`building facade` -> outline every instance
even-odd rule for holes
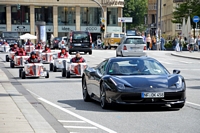
[[[152,35],[154,35],[156,34],[155,30],[156,32],[156,19],[157,15],[155,14],[157,14],[156,9],[157,11],[157,0],[148,0],[148,16],[147,14],[148,18],[148,33]]]
[[[69,31],[73,30],[90,31],[94,37],[101,34],[100,27],[101,23],[100,19],[103,15],[106,21],[105,25],[106,29],[106,32],[122,32],[122,23],[118,23],[118,17],[122,17],[122,11],[124,4],[124,0],[95,0],[102,4],[102,7],[101,9],[98,4],[91,0],[33,0],[0,0],[0,31],[16,31],[22,34],[26,33],[30,33],[35,35],[35,22],[42,21],[46,22],[46,30],[47,38],[49,39],[52,33],[55,37],[60,36],[65,36]],[[104,12],[101,11],[103,7]]]

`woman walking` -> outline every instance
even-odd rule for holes
[[[150,46],[151,40],[150,34],[148,34],[146,40],[147,46],[147,50],[150,50]]]

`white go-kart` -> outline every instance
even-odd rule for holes
[[[9,52],[10,48],[10,45],[8,44],[2,44],[4,45],[0,45],[0,51],[5,52]]]
[[[11,60],[10,62],[10,66],[11,68],[18,67],[24,67],[25,61],[30,57],[28,56],[14,56],[14,60]]]

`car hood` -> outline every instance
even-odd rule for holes
[[[129,88],[133,88],[134,90],[143,91],[163,91],[163,89],[168,90],[170,91],[175,89],[176,87],[174,86],[175,84],[178,80],[178,75],[141,75],[135,76],[130,75],[132,76],[117,76],[113,77],[114,79],[117,83],[121,83],[125,85],[125,86]]]

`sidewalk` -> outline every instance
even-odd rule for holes
[[[188,51],[176,52],[175,51],[171,53],[171,55],[185,58],[195,59],[200,60],[200,52],[197,51],[191,52]]]
[[[24,96],[19,93],[16,89],[10,82],[8,78],[2,70],[0,68],[0,133],[56,133],[55,131],[49,124],[27,100]]]

